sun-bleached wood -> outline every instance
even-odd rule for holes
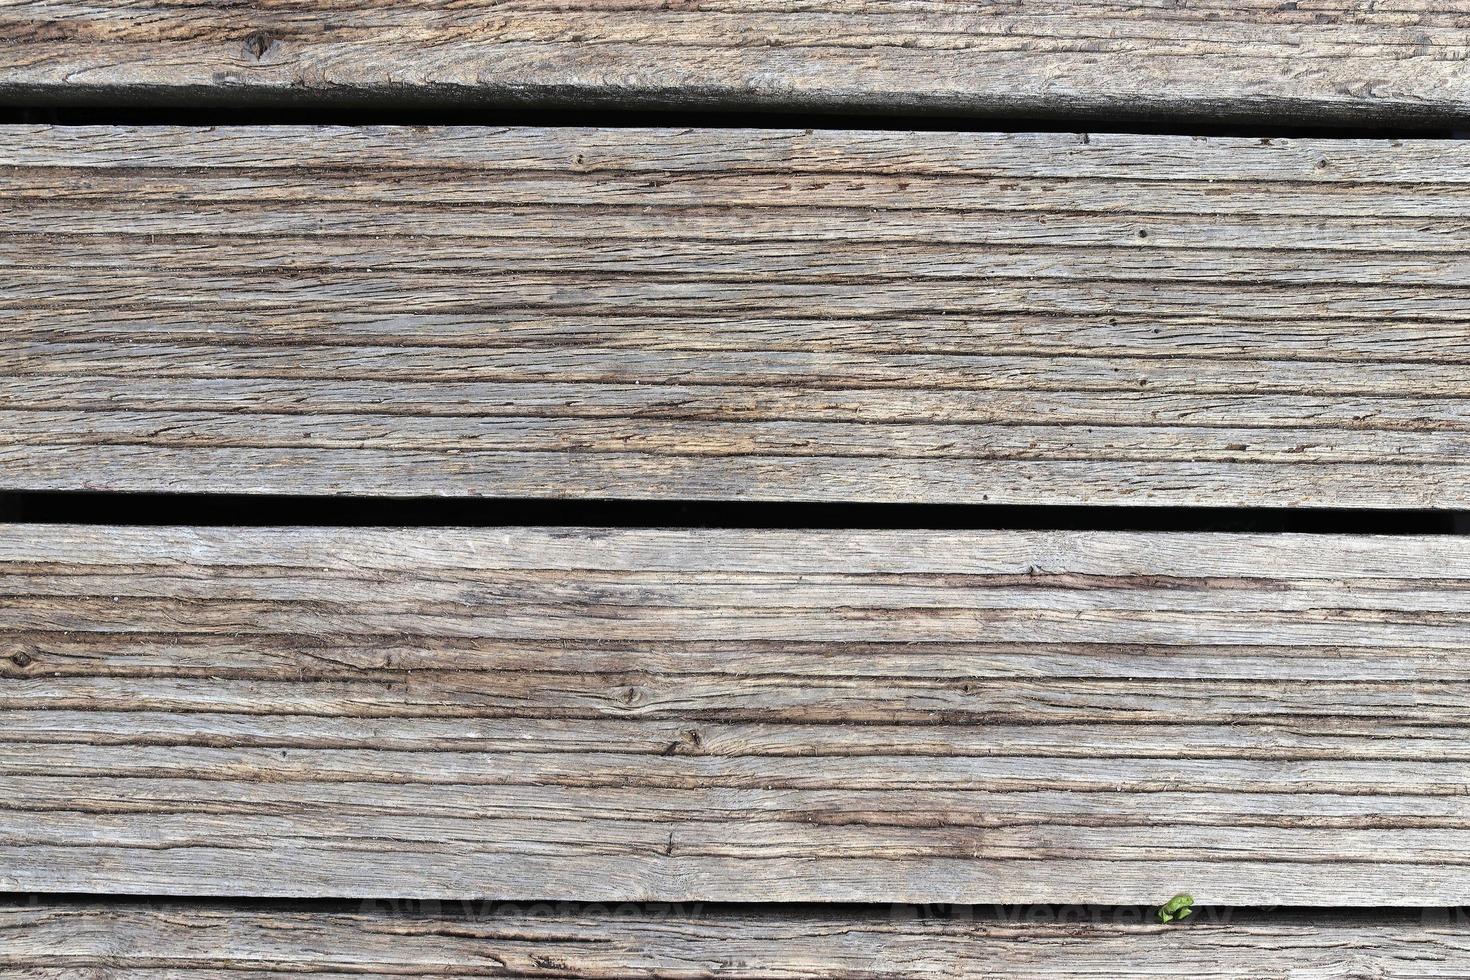
[[[1143,910],[1036,909],[948,910],[944,918],[928,917],[923,909],[742,909],[711,907],[560,906],[499,903],[439,908],[412,903],[339,911],[177,904],[45,904],[0,908],[0,968],[10,980],[226,980],[242,977],[413,978],[556,976],[566,978],[708,978],[738,976],[755,980],[981,980],[1095,980],[1106,977],[1236,980],[1283,977],[1461,978],[1470,973],[1470,925],[1453,912],[1378,916],[1243,914],[1205,908],[1185,928],[1140,922]]]
[[[1470,53],[1465,0],[1196,0],[1187,4],[1149,0],[1039,0],[1002,4],[963,0],[824,0],[818,4],[755,0],[668,4],[662,0],[627,0],[618,4],[540,0],[297,0],[267,4],[179,3],[174,0],[9,0],[1,5],[0,96],[10,101],[233,105],[237,104],[736,108],[1180,119],[1190,121],[1444,123],[1464,120],[1470,111],[1470,78],[1462,68]]]
[[[1205,139],[1125,135],[541,129],[28,128],[0,131],[0,488],[324,494],[1437,508],[1470,507],[1470,270],[1463,225],[1470,198],[1470,143]]]
[[[1453,905],[1469,903],[1470,669],[1470,558],[1458,538],[928,531],[178,529],[11,526],[0,529],[1,891],[191,895],[575,900],[1158,903],[1182,890],[1215,905]]]

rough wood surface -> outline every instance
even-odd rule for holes
[[[8,0],[0,6],[0,97],[16,101],[193,104],[603,105],[621,107],[691,107],[1177,118],[1216,120],[1405,123],[1463,121],[1470,112],[1470,8],[1461,0],[1033,0],[996,4],[977,0],[784,0],[564,2],[549,0],[290,0],[261,4],[159,0]]]
[[[1458,538],[976,532],[200,529],[13,526],[0,529],[0,783],[0,890],[192,895],[620,900],[1157,903],[1182,890],[1209,904],[1342,906],[1470,904],[1469,557]]]
[[[467,909],[375,908],[341,911],[186,905],[122,906],[40,904],[0,909],[0,967],[11,980],[221,980],[244,977],[399,978],[501,977],[622,978],[747,978],[751,980],[956,980],[1026,980],[1189,977],[1204,980],[1367,978],[1378,980],[1461,978],[1470,973],[1470,927],[1456,915],[1356,917],[1203,913],[1187,928],[1132,922],[1114,910],[1063,909],[1055,922],[1041,909],[922,918],[917,910],[826,910],[483,905]]]
[[[0,131],[0,488],[279,493],[1402,507],[1470,507],[1470,271],[1463,226],[1470,195],[1470,143],[1195,139],[1177,137],[760,131],[249,128],[239,130],[13,127]]]

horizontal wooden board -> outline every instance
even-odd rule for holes
[[[0,891],[190,895],[705,901],[1032,902],[1158,903],[1183,890],[1212,905],[1409,905],[1470,903],[1470,698],[1470,559],[1460,538],[897,531],[189,529],[12,526],[0,529],[0,773]]]
[[[6,43],[0,97],[14,101],[219,105],[602,106],[622,108],[724,108],[1185,119],[1191,121],[1443,123],[1470,116],[1470,79],[1462,68],[1470,52],[1470,9],[1463,0],[1196,0],[1037,0],[1005,4],[935,0],[722,1],[669,4],[656,0],[569,3],[549,0],[285,0],[268,4],[183,3],[176,0],[7,0],[0,9]]]
[[[1288,977],[1458,978],[1470,973],[1470,928],[1462,916],[1437,912],[1376,917],[1233,914],[1202,908],[1194,921],[1177,928],[1139,921],[1140,910],[1090,909],[949,910],[940,918],[923,909],[864,910],[486,904],[469,906],[375,905],[348,911],[227,905],[43,903],[0,908],[0,967],[11,980],[217,980],[245,977],[396,978],[504,977],[617,978],[708,978],[737,976],[757,980],[820,980],[842,978],[1041,980],[1111,977],[1231,980]]]
[[[1470,269],[1463,222],[1470,198],[1470,143],[1192,139],[1182,137],[763,131],[250,128],[238,130],[9,127],[0,136],[0,488],[327,494],[1440,508],[1470,507]]]

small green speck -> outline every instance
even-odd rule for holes
[[[1182,893],[1176,895],[1158,909],[1157,914],[1160,921],[1164,923],[1175,922],[1185,919],[1192,914],[1193,897]]]

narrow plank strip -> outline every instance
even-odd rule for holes
[[[45,903],[0,908],[0,968],[17,980],[58,980],[102,976],[115,980],[220,980],[239,977],[414,978],[557,976],[567,978],[741,977],[798,980],[853,977],[882,978],[1025,980],[1109,977],[1194,977],[1211,980],[1293,976],[1454,978],[1470,972],[1470,927],[1461,915],[1430,910],[1414,915],[1268,914],[1201,908],[1191,922],[1175,928],[1143,921],[1146,909],[953,909],[934,915],[923,909],[738,909],[714,906],[617,906],[407,903],[328,911],[286,907],[159,904]]]
[[[1470,201],[1470,144],[1438,142],[1243,140],[1108,135],[626,130],[254,128],[243,130],[11,127],[0,132],[0,488],[390,495],[1470,508],[1470,331],[1462,214]]]
[[[261,7],[122,0],[6,0],[3,11],[7,49],[1,97],[21,101],[175,104],[338,104],[586,106],[874,111],[1270,121],[1429,123],[1464,118],[1470,92],[1461,64],[1470,53],[1463,0],[1342,0],[1161,3],[1150,0],[1034,0],[1025,4],[825,0],[819,4],[747,0],[686,4],[675,11],[654,0],[601,3],[528,0],[501,2],[298,0]]]
[[[1470,562],[1458,538],[1013,532],[454,529],[447,530],[11,527],[0,531],[0,776],[0,890],[132,894],[704,901],[1035,902],[1156,903],[1184,890],[1211,904],[1408,905],[1470,903],[1467,669]]]

